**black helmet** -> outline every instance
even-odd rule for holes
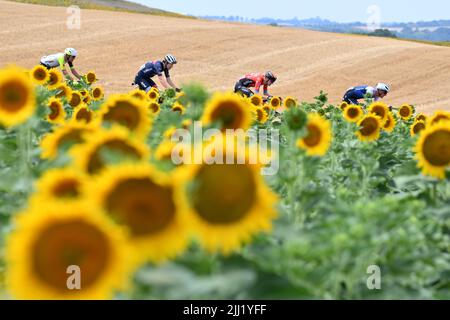
[[[272,81],[272,83],[276,81],[277,79],[277,78],[271,71],[267,71],[265,75],[266,78]]]

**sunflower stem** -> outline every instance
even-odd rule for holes
[[[30,122],[28,121],[19,127],[18,136],[17,135],[18,141],[19,154],[18,169],[18,173],[20,177],[22,177],[25,183],[27,190],[29,189],[29,181],[31,180],[30,175],[30,161],[31,139],[31,135]]]

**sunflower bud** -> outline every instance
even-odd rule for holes
[[[285,116],[286,122],[288,126],[291,130],[299,130],[303,129],[306,124],[307,120],[307,116],[306,112],[302,109],[298,107],[291,107],[293,108],[289,108],[285,113]]]

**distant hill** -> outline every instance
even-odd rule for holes
[[[202,18],[213,20],[229,21],[261,24],[303,28],[312,30],[321,31],[343,33],[358,33],[365,34],[375,32],[372,30],[368,29],[366,24],[361,22],[345,23],[339,23],[318,17],[314,18],[300,20],[296,18],[290,19],[278,19],[268,18],[250,19],[237,16],[203,16]],[[450,20],[438,20],[434,21],[425,21],[402,23],[387,23],[381,24],[379,28],[390,31],[389,36],[394,35],[399,38],[420,40],[433,41],[450,41]]]
[[[63,6],[67,7],[71,5],[76,5],[83,9],[97,9],[104,10],[123,11],[157,15],[179,17],[188,17],[183,15],[158,9],[152,8],[136,3],[130,1],[120,0],[8,0],[10,1],[35,4],[54,6]]]

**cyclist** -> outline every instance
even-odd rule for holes
[[[79,80],[83,77],[76,71],[73,65],[73,62],[78,55],[77,51],[73,48],[66,48],[64,53],[58,53],[42,57],[39,63],[44,66],[48,69],[59,67],[67,80],[73,80],[66,69],[66,64],[68,65],[72,74]]]
[[[255,88],[256,95],[260,93],[260,87],[263,86],[263,95],[269,98],[271,97],[268,91],[268,87],[274,83],[278,79],[271,71],[267,71],[265,74],[259,73],[251,73],[246,75],[238,81],[235,85],[234,92],[239,93],[248,97],[254,96],[254,92],[249,88]]]
[[[177,59],[171,54],[167,54],[162,61],[150,61],[141,66],[135,78],[133,85],[137,84],[141,90],[147,92],[153,87],[158,88],[157,84],[151,79],[155,76],[158,76],[159,81],[164,89],[173,88],[178,92],[182,91],[174,83],[171,79],[169,71],[177,63]],[[163,77],[163,72],[165,77]]]
[[[366,97],[371,98],[377,101],[384,98],[390,91],[390,86],[384,83],[377,83],[376,87],[366,86],[358,86],[350,88],[347,90],[343,98],[343,101],[348,102],[346,103],[357,105],[359,100],[366,98]]]

